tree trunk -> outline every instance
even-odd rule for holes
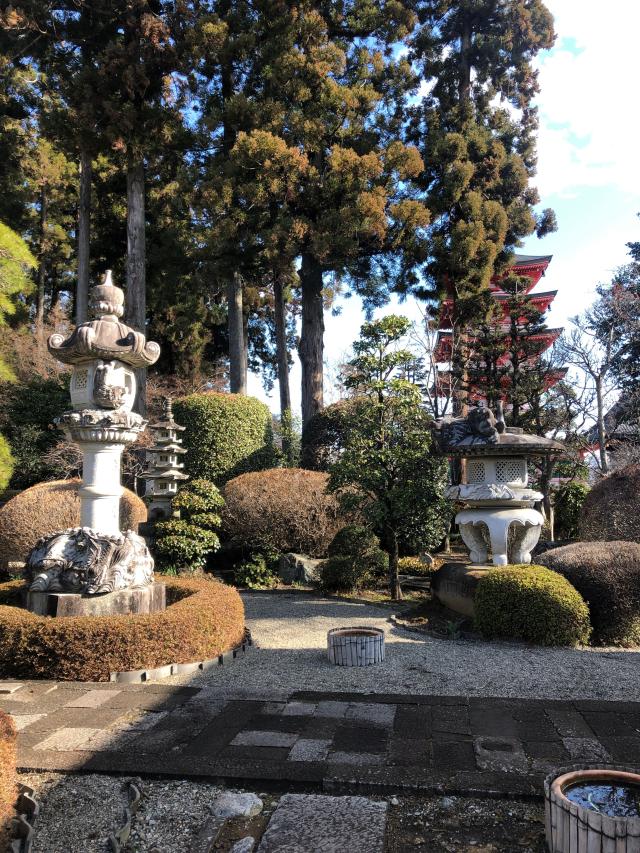
[[[323,287],[322,269],[315,259],[305,252],[302,257],[300,273],[302,296],[302,327],[298,351],[302,370],[301,394],[302,398],[302,415],[303,427],[318,412],[323,409],[323,346],[324,324]]]
[[[399,580],[398,571],[399,550],[397,536],[394,531],[388,529],[386,537],[387,551],[389,558],[389,583],[390,595],[393,600],[402,600],[402,592]]]
[[[283,284],[280,277],[276,276],[274,283],[274,306],[278,375],[280,406],[281,416],[291,409],[288,356],[286,333],[286,307]]]
[[[46,185],[43,185],[40,192],[40,223],[39,246],[39,261],[37,281],[37,289],[35,323],[36,329],[41,333],[44,323],[44,309],[45,295],[46,273],[47,269],[46,262],[46,245],[47,231],[48,201]]]
[[[459,65],[460,75],[458,91],[460,102],[467,102],[470,100],[471,80],[471,69],[470,54],[472,34],[471,31],[471,25],[468,17],[465,17],[462,27],[460,46],[460,58]]]
[[[606,436],[604,398],[602,377],[597,376],[595,380],[596,389],[597,411],[597,425],[599,448],[600,468],[602,474],[607,474],[609,470],[606,446]]]
[[[77,325],[87,320],[88,313],[88,301],[90,258],[90,224],[91,202],[92,168],[91,158],[87,150],[83,148],[80,154],[80,179],[78,213],[78,259],[76,297],[75,304],[75,319]]]
[[[146,332],[145,215],[144,165],[142,159],[136,159],[130,154],[127,172],[127,254],[126,277],[127,281],[126,308],[127,322],[137,330]],[[134,409],[141,415],[146,415],[146,369],[138,369],[135,374],[138,386]]]
[[[238,273],[234,273],[232,279],[227,286],[228,314],[229,359],[230,375],[230,389],[231,393],[247,395],[247,373],[245,355],[245,346],[242,279]]]

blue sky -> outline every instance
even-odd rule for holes
[[[640,112],[637,108],[636,90],[638,78],[637,35],[640,30],[640,2],[636,0],[609,0],[605,15],[600,0],[546,0],[555,18],[558,39],[553,49],[538,58],[541,90],[538,100],[540,122],[537,184],[543,206],[555,209],[560,229],[543,240],[529,239],[520,251],[531,254],[553,254],[553,260],[538,289],[559,291],[548,319],[551,326],[565,326],[569,318],[589,306],[597,283],[609,280],[614,269],[627,261],[626,243],[640,237],[640,138]],[[326,402],[331,402],[331,367],[339,362],[357,336],[363,317],[359,300],[353,298],[342,302],[342,313],[337,317],[325,315]],[[270,398],[263,391],[259,377],[250,376],[248,391],[268,403],[275,412],[278,408],[277,386]],[[291,377],[292,405],[299,412],[300,398],[300,370],[296,358]],[[420,311],[409,301],[401,306],[391,305],[377,312],[378,316],[396,311],[417,319]]]

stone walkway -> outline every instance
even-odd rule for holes
[[[224,779],[231,784],[250,781],[333,792],[440,791],[455,793],[508,793],[540,795],[542,778],[553,768],[577,761],[609,761],[640,765],[640,704],[629,702],[526,700],[454,696],[369,695],[307,691],[292,692],[282,701],[238,698],[205,688],[154,684],[138,685],[20,682],[0,684],[0,706],[13,715],[19,728],[18,763],[24,769],[162,774],[184,778]]]

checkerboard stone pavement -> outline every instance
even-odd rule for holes
[[[21,769],[134,773],[224,779],[232,784],[254,780],[336,792],[436,791],[440,792],[540,794],[543,777],[553,768],[579,761],[605,761],[640,765],[640,703],[627,702],[490,699],[480,697],[377,695],[306,692],[291,693],[278,701],[244,697],[207,688],[154,684],[131,685],[39,682],[0,682],[0,707],[12,714],[19,730],[18,763]]]

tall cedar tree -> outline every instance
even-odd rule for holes
[[[537,114],[531,102],[538,90],[537,75],[532,63],[539,50],[552,47],[554,36],[552,16],[540,0],[423,0],[418,3],[419,26],[412,43],[413,57],[430,92],[413,111],[410,137],[418,143],[425,162],[424,189],[433,221],[431,255],[425,270],[424,296],[450,291],[454,297],[452,379],[465,385],[466,331],[487,319],[491,306],[489,283],[492,276],[506,269],[512,252],[533,231],[540,237],[556,227],[552,210],[536,216],[532,207],[539,202],[537,191],[528,185],[536,166],[534,138],[537,127]],[[456,399],[459,410],[467,404],[463,388]]]
[[[302,414],[304,423],[323,406],[323,343],[326,273],[332,273],[363,295],[369,305],[384,303],[394,285],[412,286],[415,263],[424,259],[428,211],[414,196],[412,182],[423,166],[416,149],[398,141],[403,99],[414,81],[407,59],[392,59],[385,51],[395,42],[407,36],[414,18],[402,4],[366,1],[357,3],[269,3],[269,13],[258,16],[262,29],[253,54],[254,66],[244,79],[257,100],[240,99],[246,129],[238,131],[232,148],[224,214],[225,246],[240,246],[245,262],[276,275],[287,274],[296,258],[300,258],[302,331],[298,350],[302,366]]]
[[[398,346],[411,324],[406,317],[391,315],[362,326],[360,339],[354,343],[355,356],[347,365],[345,384],[358,398],[359,403],[347,417],[343,450],[330,470],[329,489],[338,491],[346,509],[358,508],[380,534],[382,546],[389,556],[389,585],[392,599],[402,598],[398,574],[399,545],[402,539],[409,540],[421,548],[432,548],[441,541],[449,524],[450,507],[443,497],[447,474],[446,460],[432,454],[431,418],[421,406],[419,387],[403,378],[406,364],[413,359],[413,353]]]

